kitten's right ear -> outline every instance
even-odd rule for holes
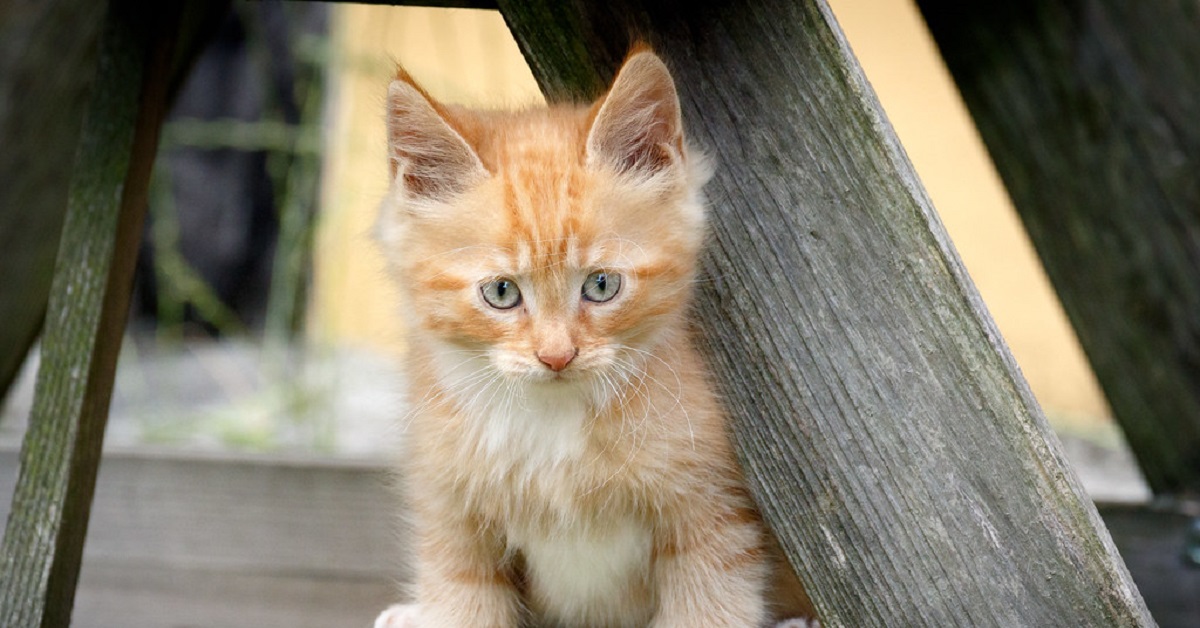
[[[609,92],[598,104],[586,144],[588,163],[603,162],[623,172],[636,171],[645,174],[657,173],[680,163],[684,153],[682,122],[679,101],[672,77],[663,61],[647,48],[637,46],[620,69]]]
[[[478,156],[461,134],[454,130],[423,91],[418,87],[401,71],[399,78],[390,84],[388,92],[388,115],[387,120],[390,163],[392,178],[402,177],[405,190],[415,197],[437,200],[459,193],[488,174]]]

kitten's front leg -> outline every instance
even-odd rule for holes
[[[696,517],[679,528],[673,538],[663,539],[658,548],[654,573],[659,592],[659,608],[651,628],[752,628],[762,626],[767,619],[764,598],[765,583],[768,571],[762,540],[763,531],[756,515],[749,509],[732,508],[715,516]]]
[[[463,628],[467,627],[516,628],[519,622],[519,601],[517,592],[503,567],[503,546],[494,536],[465,521],[456,520],[444,513],[440,521],[431,521],[423,527],[418,547],[418,565],[416,594],[417,608],[404,613],[406,621],[399,624],[405,628]]]
[[[407,604],[405,605],[393,605],[381,613],[376,619],[372,628],[420,628],[420,608],[418,604]]]

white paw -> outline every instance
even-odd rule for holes
[[[408,604],[404,605],[393,605],[381,613],[376,619],[374,624],[374,628],[417,628],[419,616],[419,605],[415,604]]]
[[[773,628],[820,628],[820,624],[818,620],[814,619],[794,618],[782,621]]]

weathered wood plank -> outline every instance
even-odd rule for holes
[[[271,570],[248,572],[165,565],[161,563],[129,563],[114,559],[87,560],[81,578],[74,628],[177,628],[181,626],[235,628],[369,628],[375,616],[383,609],[397,601],[397,587],[385,577],[363,580],[341,575],[322,575]]]
[[[393,494],[387,487],[389,474],[382,464],[306,458],[240,457],[139,449],[106,451],[100,468],[72,623],[76,627],[166,628],[180,625],[231,628],[366,627],[379,611],[400,599],[399,582],[409,580]],[[17,451],[0,446],[0,518],[5,515],[17,467]]]
[[[4,578],[0,585],[0,623],[6,626],[67,626],[69,622],[118,350],[123,332],[146,199],[146,186],[165,104],[171,49],[179,7],[173,3],[117,1],[111,2],[100,39],[95,86],[87,106],[81,141],[68,195],[68,205],[45,324],[36,399],[22,453],[22,465],[0,555]]]
[[[0,322],[0,400],[5,395],[41,329],[66,203],[71,161],[77,146],[82,113],[94,70],[95,47],[105,6],[92,0],[49,0],[35,4],[0,2],[0,135],[5,143],[0,155]]]
[[[826,5],[822,2],[751,2],[615,1],[606,3],[502,0],[500,8],[549,97],[596,96],[634,34],[665,53],[678,81],[690,136],[717,159],[717,174],[709,190],[714,205],[713,236],[696,307],[729,408],[752,489],[807,586],[826,626],[1150,626],[1152,621],[1092,504],[1082,492],[1056,440],[981,302]]]
[[[1192,0],[1100,1],[972,3],[920,0],[920,7],[1075,329],[1149,485],[1156,492],[1200,494],[1200,179],[1200,7]]]
[[[82,627],[165,628],[182,624],[228,628],[366,626],[379,609],[398,600],[400,585],[412,576],[405,562],[404,538],[385,464],[295,457],[212,455],[142,448],[106,452],[100,470],[72,625]],[[1200,572],[1178,560],[1189,521],[1186,516],[1131,506],[1109,506],[1100,510],[1160,626],[1164,628],[1195,628]],[[0,518],[5,517],[18,466],[18,451],[0,444]]]
[[[394,494],[388,489],[388,472],[379,465],[297,458],[169,455],[140,451],[107,453],[102,464],[93,515],[100,527],[89,531],[86,559],[187,565],[192,568],[238,572],[273,571],[281,573],[370,578],[403,576],[404,551],[397,539],[400,529]]]
[[[78,148],[83,111],[94,78],[96,47],[107,4],[90,0],[52,0],[30,4],[0,2],[0,137],[4,138],[5,150],[0,151],[0,322],[0,399],[4,398],[42,329],[66,207],[73,157]],[[215,28],[228,0],[189,3],[172,74],[172,93],[198,50]]]

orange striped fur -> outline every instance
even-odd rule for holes
[[[389,91],[389,133],[394,184],[382,206],[378,231],[410,328],[409,387],[412,411],[407,420],[402,477],[418,533],[415,603],[387,610],[376,626],[438,628],[541,626],[620,627],[754,627],[809,609],[772,607],[766,593],[775,577],[795,583],[788,569],[776,569],[777,555],[742,482],[718,399],[689,336],[687,315],[705,228],[701,189],[709,173],[701,157],[686,149],[675,88],[664,63],[643,47],[630,55],[608,94],[590,106],[557,106],[510,112],[478,111],[436,102],[401,69]],[[487,294],[511,295],[519,289],[520,301],[503,310]],[[585,299],[586,283],[602,295],[620,280],[611,301]]]

